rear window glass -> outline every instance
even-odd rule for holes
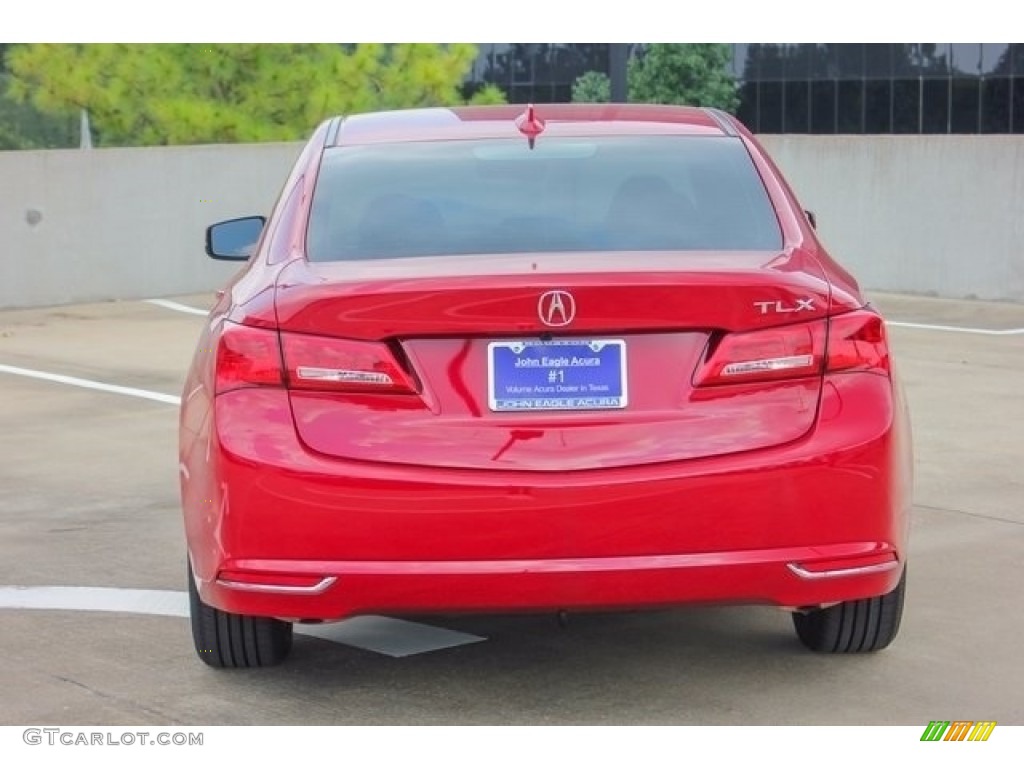
[[[308,257],[314,261],[378,259],[449,254],[499,254],[556,251],[677,250],[778,250],[782,243],[778,221],[762,183],[742,142],[730,137],[683,137],[541,138],[531,151],[524,139],[386,144],[332,148],[325,155],[314,195],[307,239]]]

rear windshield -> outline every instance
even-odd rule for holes
[[[540,138],[531,151],[525,139],[387,144],[332,148],[325,155],[314,195],[308,234],[308,258],[314,261],[379,259],[450,254],[498,254],[561,251],[676,250],[778,250],[782,244],[779,225],[760,178],[739,139],[723,137]]]

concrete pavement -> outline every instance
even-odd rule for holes
[[[361,724],[587,723],[602,724],[924,724],[933,719],[986,719],[1024,725],[1024,665],[1020,661],[1022,552],[1024,545],[1024,334],[995,336],[893,326],[890,334],[913,412],[917,481],[906,613],[901,634],[888,651],[866,657],[826,657],[804,652],[795,639],[788,614],[768,608],[727,607],[573,616],[565,629],[549,616],[429,617],[422,623],[487,637],[486,641],[398,658],[312,637],[298,637],[293,655],[282,668],[240,672],[213,672],[194,657],[187,620],[170,616],[0,608],[0,724]],[[184,543],[177,495],[176,408],[163,403],[0,373],[0,585],[59,585],[184,590]],[[204,318],[138,302],[116,303],[0,312],[0,364],[177,395]],[[997,329],[1024,328],[1024,306],[879,295],[874,297],[891,320]],[[210,296],[174,297],[188,306],[209,306]]]

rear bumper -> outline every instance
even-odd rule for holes
[[[817,425],[805,438],[775,449],[647,467],[558,474],[435,470],[338,461],[309,452],[295,436],[286,393],[268,389],[240,390],[218,398],[216,419],[192,419],[212,426],[182,439],[182,491],[189,548],[203,601],[230,612],[298,619],[336,619],[354,614],[628,608],[703,602],[812,606],[883,594],[895,587],[903,566],[910,499],[909,439],[902,405],[889,380],[871,373],[830,376],[825,386]]]
[[[890,547],[881,542],[866,544],[690,555],[522,561],[403,562],[385,561],[292,561],[250,560],[225,562],[219,578],[204,585],[203,599],[228,611],[295,619],[327,619],[366,613],[418,613],[444,611],[500,611],[587,610],[652,607],[688,603],[755,603],[797,607],[833,603],[838,588],[845,600],[887,593],[894,586],[903,567]],[[293,583],[306,575],[305,587]],[[242,574],[246,581],[233,580]]]

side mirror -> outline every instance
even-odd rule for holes
[[[816,215],[813,211],[805,210],[804,212],[806,217],[812,228],[817,229],[817,220]]]
[[[222,260],[244,261],[248,259],[259,239],[266,220],[261,216],[251,216],[220,222],[209,226],[206,231],[205,252],[212,258]]]

